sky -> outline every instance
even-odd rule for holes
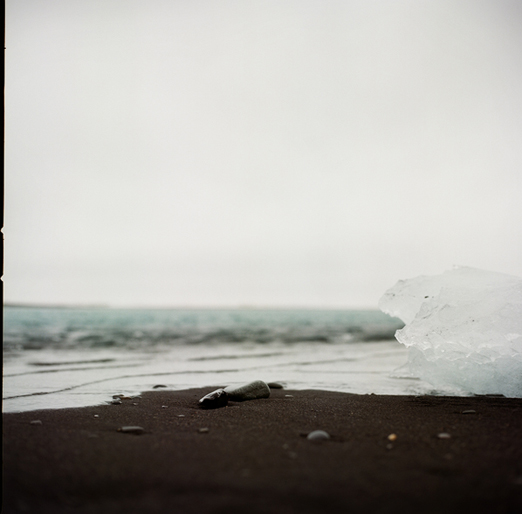
[[[400,279],[441,273],[457,264],[522,276],[522,2],[512,0],[6,0],[4,302],[114,306],[375,308],[381,295]]]

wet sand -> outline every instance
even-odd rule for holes
[[[3,505],[3,512],[70,513],[228,513],[410,513],[522,513],[522,399],[487,397],[429,397],[358,395],[312,390],[301,391],[273,390],[269,399],[237,403],[215,410],[200,410],[196,401],[214,388],[179,391],[156,390],[143,393],[140,399],[125,400],[119,405],[3,414]],[[324,430],[331,435],[330,441],[314,442],[305,437],[312,430]],[[139,425],[145,432],[139,435],[117,432],[119,426]]]

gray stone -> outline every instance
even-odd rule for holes
[[[138,426],[125,426],[118,428],[117,432],[128,433],[139,435],[144,433],[144,429],[142,427]]]
[[[330,439],[330,435],[326,432],[322,430],[317,430],[309,433],[307,437],[308,440],[317,441],[326,440]]]
[[[238,386],[227,386],[224,390],[228,395],[229,399],[235,401],[242,401],[266,398],[270,397],[270,388],[266,383],[260,380],[257,380],[252,382]]]

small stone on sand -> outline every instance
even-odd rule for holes
[[[309,433],[307,437],[308,440],[317,441],[326,440],[330,439],[330,435],[326,432],[322,430],[317,430]]]
[[[447,439],[451,438],[451,436],[450,434],[445,432],[442,432],[437,435],[437,437],[440,439]]]
[[[394,433],[391,434],[387,436],[389,437],[387,437],[389,441],[395,441],[397,439],[397,435]]]
[[[29,422],[31,423],[29,424],[34,425],[42,425],[42,421],[40,420],[33,420]]]
[[[462,414],[475,414],[477,410],[469,409],[467,410],[462,411]]]
[[[127,433],[129,433],[139,435],[144,433],[144,429],[142,427],[138,426],[124,426],[117,429],[118,432]]]
[[[209,432],[209,428],[208,427],[205,427],[198,429],[198,432],[201,433],[207,433]]]
[[[270,389],[284,389],[284,383],[278,382],[269,382],[267,384]]]
[[[156,384],[158,385],[154,385],[153,388],[154,389],[161,388],[165,388],[168,386],[161,384]]]
[[[237,401],[242,401],[266,398],[270,397],[270,388],[266,383],[260,380],[255,381],[238,386],[229,386],[224,389],[230,400]]]

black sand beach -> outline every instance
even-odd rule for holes
[[[250,513],[337,513],[360,512],[397,513],[522,513],[522,400],[492,397],[430,397],[358,395],[312,390],[300,391],[274,390],[268,399],[236,403],[217,410],[200,410],[196,401],[213,388],[178,391],[157,390],[144,393],[140,399],[124,400],[121,405],[3,414],[3,512],[66,513]],[[307,441],[306,434],[317,429],[328,431],[332,439],[320,442]],[[146,431],[140,435],[117,432],[119,426],[138,425]]]

